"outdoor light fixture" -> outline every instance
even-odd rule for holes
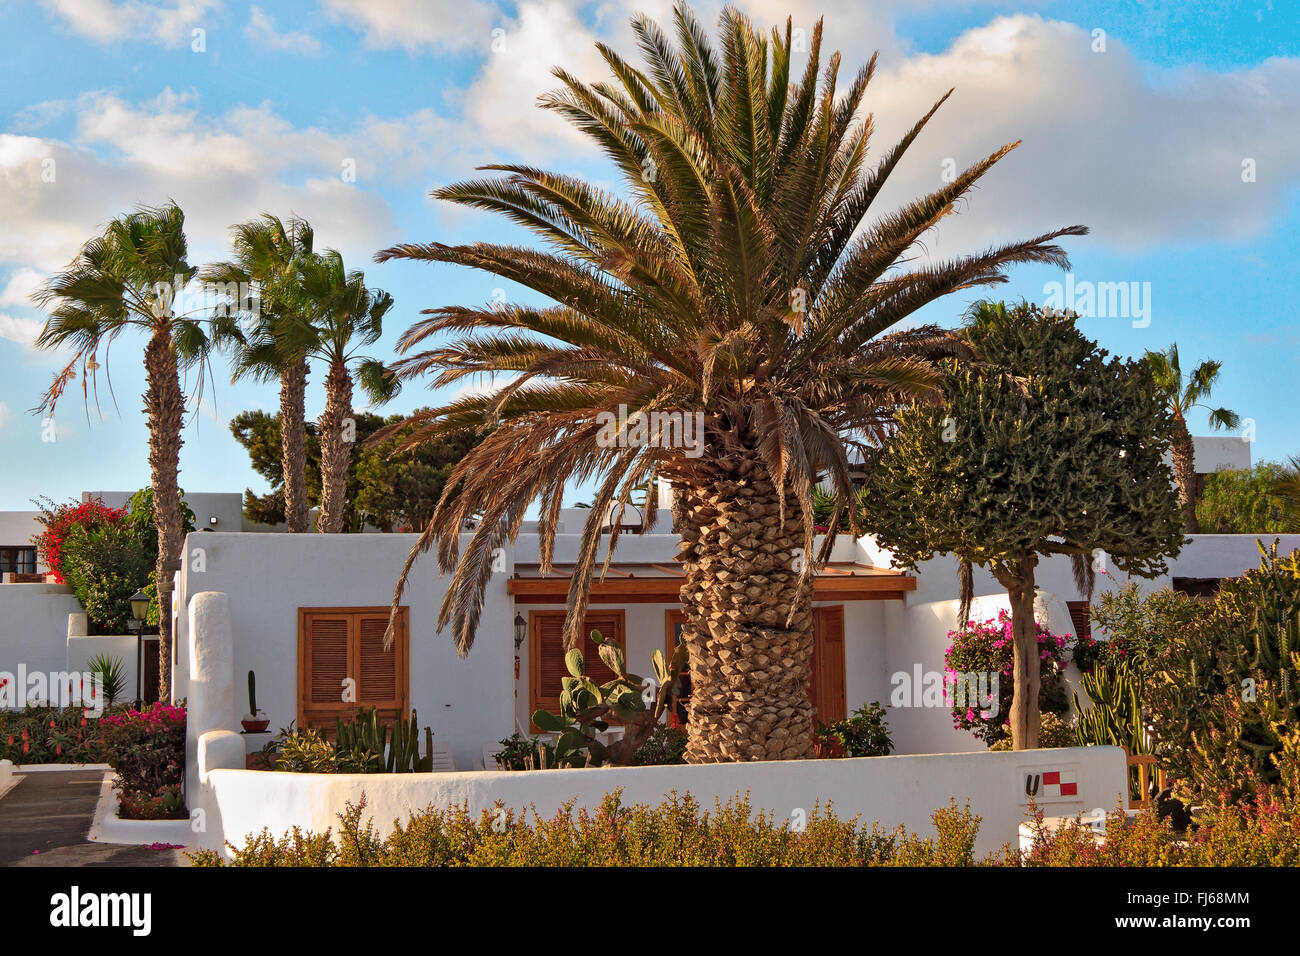
[[[151,600],[149,596],[140,589],[129,598],[132,618],[135,623],[140,626],[135,629],[141,629],[145,620]]]
[[[216,525],[220,522],[216,515],[211,515],[208,520],[210,525]]]
[[[527,624],[522,615],[517,613],[514,620],[514,645],[517,652],[527,636]]]

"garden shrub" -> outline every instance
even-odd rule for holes
[[[838,741],[845,757],[885,756],[892,752],[893,743],[888,730],[885,708],[877,701],[858,707],[846,720],[819,725],[817,736],[824,740],[831,738]]]
[[[1045,712],[1041,716],[1039,748],[1061,748],[1078,746],[1076,731],[1072,723],[1067,722],[1063,715],[1052,712]],[[1008,734],[988,749],[992,751],[1010,751],[1014,748],[1012,738]]]
[[[131,614],[130,597],[147,582],[153,565],[135,533],[127,526],[106,524],[87,531],[71,531],[65,539],[62,550],[63,578],[72,588],[87,615],[91,633],[108,634],[125,634]]]
[[[649,737],[634,754],[634,765],[677,765],[685,763],[685,753],[687,741],[687,731],[681,727],[674,727],[663,724],[657,724]]]
[[[949,632],[950,646],[945,655],[946,677],[951,682],[960,674],[998,674],[998,711],[987,714],[972,707],[953,705],[953,727],[970,730],[974,736],[991,746],[1010,736],[1010,714],[1014,691],[1014,645],[1011,614],[1003,608],[996,618],[980,622],[970,621],[961,629]],[[1067,646],[1067,637],[1052,634],[1036,621],[1037,640],[1040,651],[1040,681],[1039,704],[1040,714],[1064,714],[1068,709],[1064,676],[1064,656]]]
[[[28,706],[19,711],[0,711],[0,759],[7,759],[16,764],[77,763],[98,763],[106,761],[101,738],[100,718],[89,715],[81,705],[61,708],[46,706]]]
[[[1294,652],[1300,648],[1300,552],[1279,557],[1276,542],[1267,550],[1261,544],[1261,565],[1234,580],[1224,581],[1214,602],[1176,631],[1158,657],[1146,689],[1157,756],[1188,797],[1202,803],[1222,793],[1243,799],[1281,778],[1275,760],[1282,752],[1285,739],[1300,730],[1300,660]]]
[[[973,850],[981,818],[954,804],[933,814],[936,835],[923,838],[900,829],[890,832],[837,818],[831,809],[814,807],[801,830],[753,809],[747,797],[738,796],[706,813],[692,796],[674,794],[655,807],[640,804],[625,806],[619,790],[606,796],[597,810],[575,809],[572,801],[549,819],[500,807],[472,817],[463,806],[447,809],[431,807],[416,813],[386,838],[380,838],[369,821],[362,826],[365,798],[339,814],[340,827],[318,835],[298,828],[279,838],[265,830],[234,850],[234,861],[228,865],[213,851],[199,851],[189,856],[197,866],[774,866],[974,865],[977,861]]]
[[[64,576],[64,546],[69,534],[83,534],[105,526],[116,526],[121,524],[126,513],[125,509],[107,507],[99,498],[65,504],[56,504],[48,498],[42,498],[34,501],[40,513],[38,518],[44,529],[33,538],[41,563],[47,567],[57,583],[63,584],[67,583]]]
[[[184,774],[186,710],[182,707],[158,702],[143,710],[131,709],[106,716],[99,721],[106,760],[116,772],[118,779],[116,786],[120,793],[120,815],[125,818],[142,819],[182,818],[186,815],[181,788]]]

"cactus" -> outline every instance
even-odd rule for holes
[[[1149,694],[1159,756],[1172,774],[1181,780],[1193,799],[1225,791],[1236,797],[1248,796],[1259,784],[1271,784],[1279,779],[1278,759],[1286,739],[1300,729],[1300,551],[1279,557],[1277,540],[1269,549],[1260,544],[1261,565],[1236,579],[1224,581],[1212,605],[1205,606],[1202,620],[1175,636]]]
[[[256,687],[255,672],[249,669],[247,681],[248,683],[249,715],[255,718],[258,713],[256,701]]]
[[[601,766],[606,762],[629,763],[638,743],[650,734],[667,704],[673,683],[686,665],[687,655],[685,645],[679,645],[671,662],[665,662],[663,652],[657,649],[650,659],[660,686],[653,699],[647,700],[644,695],[649,683],[639,676],[628,672],[624,652],[616,642],[604,640],[599,630],[593,630],[590,635],[602,661],[615,675],[613,680],[598,685],[586,675],[584,655],[580,649],[572,648],[565,654],[565,664],[570,676],[563,678],[558,715],[539,709],[532,716],[533,723],[541,730],[559,734],[556,744],[542,748],[544,761],[547,766]],[[609,727],[603,716],[612,715],[628,726],[624,741],[607,747],[596,738],[596,733]]]
[[[425,754],[420,755],[418,715],[413,709],[408,722],[398,721],[391,729],[387,723],[380,723],[376,707],[361,712],[348,723],[336,717],[336,745],[341,767],[346,772],[378,773],[428,772],[432,770],[432,729],[424,727]]]
[[[1108,745],[1125,747],[1131,754],[1145,754],[1151,752],[1142,719],[1142,679],[1131,664],[1123,664],[1116,668],[1099,667],[1082,677],[1082,685],[1092,702],[1091,708],[1084,710],[1077,694],[1073,695],[1076,718],[1075,732],[1078,745]]]

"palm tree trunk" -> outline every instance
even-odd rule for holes
[[[317,530],[324,533],[339,533],[344,527],[348,471],[352,444],[355,439],[355,424],[351,419],[352,382],[345,363],[336,361],[331,363],[326,380],[326,404],[320,420],[321,464],[322,491]]]
[[[803,537],[797,501],[788,496],[785,523],[781,524],[775,487],[764,475],[748,481],[720,479],[689,489],[675,484],[675,493],[687,496],[682,551],[678,558],[689,575],[680,595],[687,620],[682,636],[689,649],[691,684],[686,761],[693,763],[804,758],[813,754],[814,712],[809,696],[813,644],[810,582],[800,583]]]
[[[1174,419],[1174,436],[1172,446],[1172,458],[1179,499],[1184,518],[1184,532],[1189,533],[1199,533],[1199,525],[1196,514],[1196,478],[1194,448],[1194,443],[1184,418],[1177,414]]]
[[[304,357],[281,374],[280,417],[282,456],[283,486],[286,522],[290,533],[299,533],[308,531],[308,507],[306,487],[305,414],[305,391],[309,364]]]
[[[149,456],[158,542],[156,585],[159,608],[159,691],[161,700],[171,700],[172,631],[172,600],[175,574],[181,568],[182,524],[178,481],[184,402],[169,324],[155,331],[146,349],[145,364],[147,383],[145,403],[149,429]]]
[[[1014,661],[1013,673],[1014,691],[1010,714],[1013,749],[1019,750],[1038,748],[1041,722],[1039,707],[1041,663],[1035,615],[1035,576],[1036,554],[1022,552],[1005,571],[994,572],[1008,592],[1012,618]]]

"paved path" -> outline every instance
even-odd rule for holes
[[[86,839],[100,794],[104,770],[49,770],[15,774],[19,782],[0,799],[0,866],[130,866],[134,867],[185,866],[188,862],[180,850],[152,850],[144,847],[91,843]]]

